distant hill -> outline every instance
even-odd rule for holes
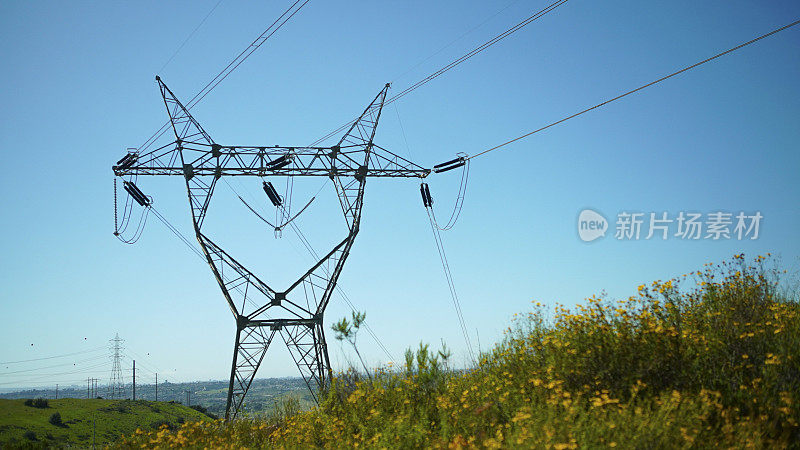
[[[162,402],[92,399],[70,399],[48,400],[47,407],[28,406],[25,399],[0,399],[0,447],[30,446],[29,444],[48,446],[53,445],[64,445],[91,446],[93,442],[98,445],[111,443],[123,435],[129,435],[139,428],[146,430],[156,429],[165,424],[172,428],[187,422],[212,420],[207,416],[193,409],[174,402]],[[60,417],[60,425],[53,417],[57,412]]]
[[[179,383],[161,382],[158,386],[158,399],[182,403],[186,403],[187,391],[190,405],[201,405],[210,412],[220,417],[224,416],[229,382],[225,380],[212,380]],[[288,395],[298,400],[303,407],[311,407],[313,400],[303,379],[298,377],[255,379],[248,392],[245,409],[249,414],[257,414],[267,412],[282,398]],[[29,389],[0,393],[0,399],[25,399],[41,397],[46,399],[61,398],[86,398],[88,389],[84,386],[62,386],[58,392],[53,389]],[[137,399],[156,400],[156,394],[154,384],[136,384]],[[98,396],[106,396],[106,385],[101,384],[97,392]],[[124,397],[131,397],[130,385],[126,385]]]

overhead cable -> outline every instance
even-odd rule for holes
[[[186,105],[186,111],[190,110],[215,88],[220,83],[273,35],[289,20],[311,0],[297,0],[286,10],[261,34],[240,53],[193,97],[189,101]],[[139,147],[139,151],[143,151],[150,147],[153,143],[169,129],[171,121],[167,121]]]
[[[319,255],[297,225],[292,219],[283,226],[288,225],[294,232],[311,257],[318,261],[320,259]],[[363,323],[364,328],[376,343],[381,350],[385,353],[391,361],[395,358],[390,352],[367,322]],[[272,224],[266,220],[247,203],[237,189],[223,178],[223,180],[231,191],[260,219],[272,227]],[[353,312],[357,311],[353,303],[337,282],[335,289],[346,302]],[[331,276],[327,267],[324,265],[319,267],[325,272],[326,276]],[[327,183],[324,182],[312,199],[318,195]]]
[[[456,290],[455,285],[444,248],[440,232],[436,224],[435,215],[431,207],[426,207],[434,238],[440,258],[443,269],[459,324],[471,359],[474,363],[475,359],[465,320],[462,311],[459,298]],[[428,203],[432,204],[428,191]]]
[[[60,358],[70,356],[88,353],[94,352],[107,349],[107,347],[103,346],[81,351],[51,356],[24,360],[10,361],[0,362],[0,365],[7,364],[12,364],[30,362]]]
[[[205,16],[201,21],[186,38],[177,49],[158,71],[160,74],[164,69],[177,55],[194,35],[202,26],[216,9],[221,4],[222,0],[218,0],[217,2]]]
[[[709,62],[740,49],[779,32],[800,24],[800,19],[789,24],[762,35],[737,46],[667,75],[634,89],[590,107],[518,137],[477,153],[469,157],[470,160],[525,138],[588,112],[601,107],[634,93],[649,87]]]
[[[568,0],[557,0],[546,7],[482,44],[422,79],[395,95],[385,100],[384,105],[390,104],[401,98],[448,71],[500,41],[529,24],[564,4]],[[314,146],[345,130],[359,119],[355,118],[347,123],[332,131],[308,146]]]

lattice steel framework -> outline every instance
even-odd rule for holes
[[[226,146],[216,144],[160,78],[156,77],[176,138],[173,142],[144,154],[132,153],[112,168],[116,176],[125,177],[147,175],[184,176],[195,233],[203,253],[236,320],[236,335],[226,411],[226,419],[234,419],[238,413],[253,379],[276,333],[282,338],[316,401],[330,379],[331,371],[323,325],[323,316],[359,229],[366,180],[370,177],[427,177],[429,171],[375,144],[373,140],[389,85],[384,87],[339,141],[331,147],[260,147]],[[272,288],[238,262],[201,231],[217,181],[223,176],[288,177],[295,176],[323,176],[332,179],[348,228],[347,236],[288,288],[279,291]]]
[[[121,353],[124,348],[121,344],[125,341],[118,336],[116,333],[115,338],[109,340],[109,350],[111,351],[112,365],[112,371],[109,384],[107,397],[111,399],[121,399],[125,397],[124,379],[122,374],[121,361]]]

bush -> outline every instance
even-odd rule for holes
[[[59,412],[55,412],[50,416],[49,421],[50,424],[61,427],[64,426],[61,416]]]
[[[32,441],[36,441],[37,439],[35,432],[28,430],[23,435],[23,437],[27,439]]]
[[[215,414],[208,412],[207,408],[200,405],[192,405],[189,407],[203,414],[212,419],[218,419],[218,418]]]
[[[38,398],[34,399],[29,399],[25,400],[24,405],[26,406],[38,408],[48,408],[49,406],[48,400],[43,398]]]
[[[199,405],[191,405],[190,408],[195,410],[201,413],[206,414],[207,412],[207,408],[203,407],[204,406],[197,404]]]
[[[552,317],[539,305],[510,328],[505,339],[468,371],[451,371],[442,363],[447,351],[437,356],[424,345],[414,352],[407,352],[405,368],[379,370],[371,380],[354,370],[335,378],[321,406],[307,411],[280,411],[265,420],[241,420],[211,425],[187,424],[174,434],[142,433],[123,440],[124,445],[156,448],[187,439],[190,445],[201,447],[223,441],[232,446],[296,448],[318,447],[347,448],[605,448],[619,446],[630,448],[800,448],[800,303],[778,292],[777,271],[765,269],[763,256],[748,264],[740,254],[729,261],[674,279],[640,286],[635,296],[615,302],[595,297],[574,308],[557,307]]]
[[[149,427],[154,430],[160,430],[165,429],[172,430],[176,429],[176,426],[170,422],[166,420],[162,419],[151,423]]]
[[[548,379],[557,380],[569,391],[585,390],[587,386],[604,388],[611,397],[627,400],[634,395],[632,387],[655,394],[677,390],[697,393],[704,389],[721,393],[726,407],[737,407],[746,414],[757,414],[768,405],[753,402],[755,396],[773,408],[781,408],[781,392],[800,393],[800,357],[798,350],[800,327],[798,302],[781,298],[777,291],[778,271],[765,269],[762,256],[750,265],[738,254],[733,260],[664,282],[660,281],[638,287],[638,295],[616,302],[594,297],[573,311],[557,306],[553,325],[546,325],[542,311],[535,311],[494,353],[494,358],[504,370],[515,369],[519,370],[531,367],[549,367]],[[518,359],[509,361],[503,354],[516,355]]]
[[[99,409],[99,411],[110,412],[127,413],[131,413],[131,408],[130,401],[122,400],[121,401]]]
[[[112,409],[117,412],[122,413],[130,413],[131,411],[130,406],[126,403],[121,403],[116,405],[115,405]]]

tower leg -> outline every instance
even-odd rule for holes
[[[244,399],[276,331],[262,324],[249,323],[245,317],[240,316],[237,322],[237,334],[235,343],[225,416],[226,420],[234,420],[242,407]]]
[[[331,370],[321,320],[315,323],[294,325],[284,327],[281,332],[281,336],[288,348],[292,357],[309,389],[314,400],[319,403],[322,394],[330,381]]]
[[[233,394],[233,390],[237,360],[237,358],[239,347],[239,341],[241,330],[237,325],[236,339],[235,337],[234,348],[230,378],[226,404],[225,420],[231,420],[231,410]],[[234,414],[235,417],[235,411]]]
[[[320,322],[317,326],[317,343],[319,350],[317,351],[323,355],[324,361],[325,373],[322,375],[327,375],[327,379],[320,388],[321,389],[327,388],[333,377],[328,351],[326,340],[325,338],[323,324]]]

